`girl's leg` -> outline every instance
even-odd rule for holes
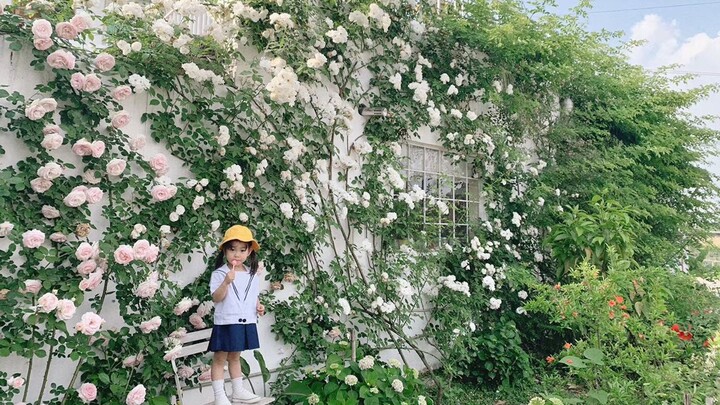
[[[215,399],[215,405],[229,405],[231,404],[225,392],[224,369],[224,365],[228,358],[228,352],[214,352],[211,368],[211,375],[212,383]]]
[[[259,401],[261,398],[243,387],[242,382],[242,373],[240,359],[240,352],[230,352],[227,356],[228,365],[230,373],[233,390],[232,399],[235,400],[240,400],[247,403],[251,403]]]

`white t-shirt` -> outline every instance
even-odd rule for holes
[[[259,279],[258,275],[251,276],[248,267],[244,266],[246,271],[236,271],[236,276],[232,284],[227,287],[227,292],[225,298],[220,302],[214,303],[214,324],[218,325],[237,324],[253,324],[257,323],[257,305],[259,293]],[[229,269],[226,264],[212,272],[210,283],[210,290],[211,294],[222,284]]]

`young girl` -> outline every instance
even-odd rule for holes
[[[231,400],[246,403],[255,403],[264,399],[243,388],[240,360],[240,351],[260,348],[256,324],[258,315],[263,315],[265,308],[259,301],[259,280],[256,274],[258,267],[257,251],[261,248],[248,227],[234,225],[227,230],[219,246],[219,253],[215,264],[216,270],[211,274],[210,289],[215,307],[213,328],[208,350],[214,352],[211,371],[212,384],[215,397],[215,405],[232,405],[225,392],[224,375],[224,365],[227,360],[233,390]]]

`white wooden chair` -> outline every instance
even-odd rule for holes
[[[209,328],[187,333],[180,340],[183,346],[176,358],[179,359],[192,355],[206,352],[208,347],[208,343],[213,329]],[[180,405],[185,405],[183,401],[183,393],[186,387],[180,381],[176,359],[172,359],[171,362],[174,374],[177,396],[175,404]]]

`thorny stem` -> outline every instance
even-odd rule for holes
[[[38,403],[42,403],[42,400],[45,388],[47,383],[49,371],[52,360],[54,356],[53,355],[55,344],[54,346],[54,342],[50,347],[49,353],[48,355],[48,359],[43,377],[43,381],[41,387],[38,398]]]

